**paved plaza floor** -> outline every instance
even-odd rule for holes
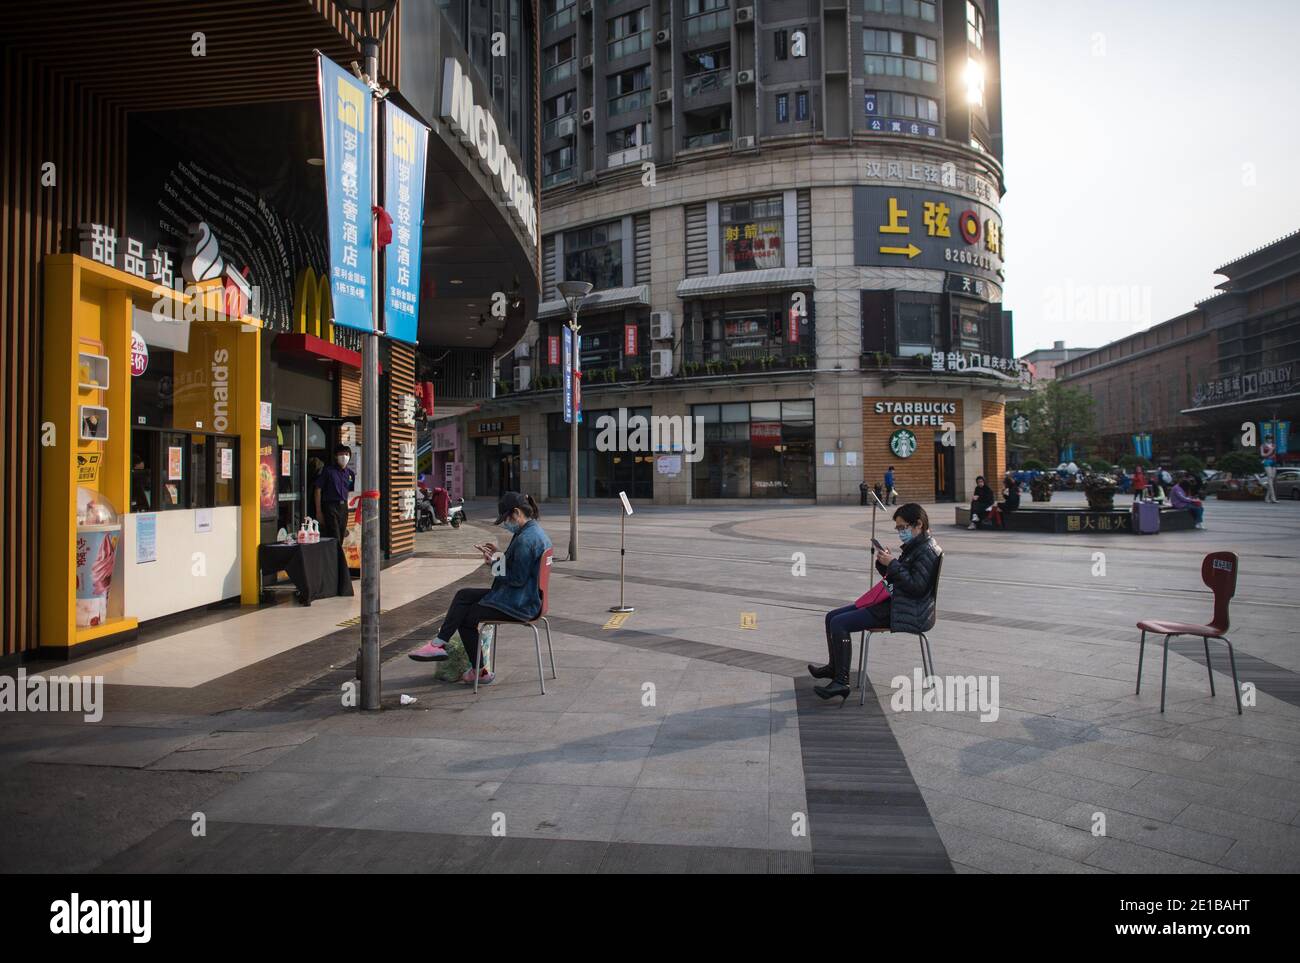
[[[343,705],[359,634],[341,611],[288,620],[285,607],[217,613],[136,647],[56,668],[106,675],[107,711],[99,723],[60,713],[0,714],[0,871],[221,871],[1300,872],[1300,505],[1210,502],[1204,530],[1150,535],[971,532],[953,525],[954,506],[928,506],[946,558],[932,643],[936,674],[996,682],[996,711],[897,709],[893,683],[921,666],[915,638],[876,635],[869,650],[867,703],[821,704],[803,665],[826,660],[823,612],[853,600],[866,588],[871,513],[859,507],[770,506],[643,508],[627,521],[626,621],[609,622],[618,593],[618,508],[609,502],[584,503],[579,560],[567,562],[568,520],[564,504],[544,504],[542,522],[556,544],[550,620],[557,673],[540,695],[532,632],[507,626],[498,637],[498,682],[475,695],[405,656],[434,633],[456,587],[487,584],[488,572],[462,557],[485,535],[490,505],[471,504],[472,524],[423,534],[384,602],[384,711],[366,714]],[[1212,646],[1213,696],[1199,639],[1170,646],[1165,712],[1160,712],[1161,639],[1148,639],[1141,695],[1136,694],[1139,618],[1208,619],[1212,603],[1199,578],[1201,556],[1216,549],[1238,552],[1242,564],[1230,629],[1248,707],[1236,714],[1226,650]],[[189,672],[181,632],[206,630],[276,641],[219,659],[209,643]],[[889,518],[878,517],[878,539],[896,544]]]

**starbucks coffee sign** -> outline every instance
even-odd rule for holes
[[[906,429],[900,429],[893,432],[890,437],[890,448],[894,455],[901,459],[909,458],[917,450],[917,441],[914,433]]]

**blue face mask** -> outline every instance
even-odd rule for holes
[[[901,544],[907,545],[914,536],[913,531],[909,528],[904,528],[898,532]]]
[[[511,520],[507,519],[502,523],[503,527],[513,535],[517,533],[522,527],[521,525]]]

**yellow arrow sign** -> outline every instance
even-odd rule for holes
[[[899,247],[883,246],[879,248],[879,253],[905,255],[910,259],[915,257],[921,252],[919,248],[913,244],[910,244],[906,247]]]

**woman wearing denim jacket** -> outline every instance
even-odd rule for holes
[[[516,492],[507,492],[499,499],[497,524],[503,525],[513,536],[504,554],[505,573],[494,577],[490,588],[464,588],[455,594],[437,638],[409,654],[415,661],[443,661],[449,657],[444,646],[458,631],[470,666],[460,680],[472,685],[479,644],[479,623],[503,618],[530,621],[540,613],[542,604],[538,582],[539,563],[545,552],[552,547],[551,541],[537,520],[540,513],[533,497]],[[499,553],[495,545],[489,543],[481,548],[486,564],[491,566]],[[479,680],[480,685],[493,683],[494,675],[483,665]]]

